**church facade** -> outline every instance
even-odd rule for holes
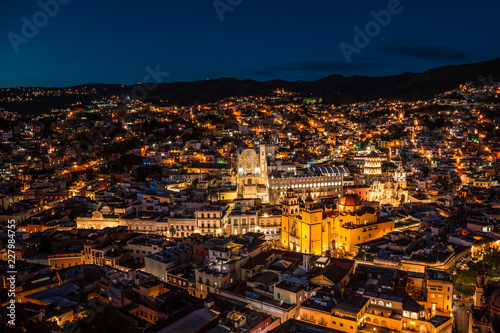
[[[254,198],[258,198],[267,204],[269,201],[268,188],[267,163],[266,146],[260,146],[257,150],[253,149],[246,149],[239,153],[237,157],[237,194],[239,198],[247,199]]]
[[[281,239],[282,247],[294,251],[320,255],[328,250],[335,250],[345,254],[353,254],[355,245],[381,237],[390,232],[394,231],[394,221],[380,218],[378,203],[363,203],[357,194],[350,192],[338,199],[337,207],[323,207],[314,204],[312,198],[308,197],[305,202],[305,207],[299,207],[298,197],[293,189],[289,189],[283,201],[282,209],[283,213],[282,220],[282,235]]]

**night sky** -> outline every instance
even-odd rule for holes
[[[206,78],[233,77],[241,79],[269,80],[274,79],[299,80],[314,80],[334,74],[378,76],[421,71],[440,66],[489,60],[500,57],[500,24],[498,18],[500,11],[500,0],[459,1],[455,0],[401,0],[389,23],[378,31],[373,30],[369,42],[356,50],[348,64],[338,44],[343,42],[354,46],[355,26],[364,31],[367,23],[375,20],[370,11],[386,10],[390,1],[358,0],[316,0],[310,1],[284,0],[216,0],[216,4],[230,8],[219,16],[212,0],[115,1],[109,0],[65,0],[53,17],[39,13],[42,9],[37,1],[2,0],[0,4],[0,87],[27,86],[66,86],[87,83],[111,83],[130,84],[141,82],[148,73],[145,67],[156,68],[171,74],[161,79],[166,82],[202,80]],[[31,25],[35,15],[39,22],[38,32],[28,36],[23,35],[24,16]],[[13,47],[11,40],[16,40],[17,46]]]

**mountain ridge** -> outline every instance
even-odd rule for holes
[[[282,88],[308,96],[322,97],[324,102],[333,104],[372,100],[380,98],[387,99],[414,100],[431,98],[435,95],[456,88],[461,84],[468,82],[480,82],[480,78],[485,78],[496,82],[500,76],[500,58],[492,60],[461,65],[451,65],[434,68],[421,73],[405,72],[400,74],[384,76],[345,76],[334,74],[314,81],[287,81],[278,79],[263,81],[259,81],[248,79],[241,80],[227,77],[199,81],[185,82],[158,83],[154,89],[146,90],[145,101],[156,102],[167,100],[169,105],[188,105],[215,102],[228,97],[265,95],[271,93],[274,89]],[[115,95],[122,96],[132,95],[133,89],[139,85],[128,85],[97,83],[87,83],[64,88],[92,87],[99,93],[91,98]],[[51,103],[49,98],[47,101],[41,100],[39,106],[43,109],[51,104],[58,105],[56,98]],[[0,107],[9,109],[9,102],[0,102]],[[37,106],[36,100],[25,105],[28,107]],[[0,92],[0,98],[6,94],[5,89]],[[61,98],[59,104],[64,105],[65,98]],[[19,104],[13,109],[24,109]],[[45,88],[36,87],[40,89],[53,89],[58,87]]]

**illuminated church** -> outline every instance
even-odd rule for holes
[[[237,185],[238,198],[248,199],[249,198],[259,198],[264,202],[269,202],[268,191],[268,180],[266,148],[266,145],[261,145],[257,150],[251,149],[246,149],[237,155]]]
[[[315,254],[321,254],[329,250],[336,250],[345,254],[353,254],[355,245],[378,238],[394,230],[394,221],[380,218],[379,202],[362,202],[359,196],[350,191],[339,199],[336,208],[316,205],[310,197],[306,199],[304,207],[300,207],[297,197],[293,189],[289,189],[283,201],[282,210],[282,233],[281,242],[283,247],[293,251]]]
[[[382,172],[381,159],[377,153],[374,150],[366,156],[363,171],[364,174],[369,175],[378,175],[382,174]]]

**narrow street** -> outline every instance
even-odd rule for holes
[[[468,333],[469,329],[469,312],[470,308],[473,303],[472,301],[455,301],[453,306],[454,314],[454,318],[453,331],[456,333]],[[463,303],[466,306],[462,306]]]

